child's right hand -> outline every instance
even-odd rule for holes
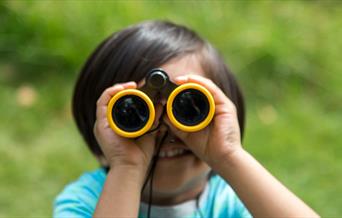
[[[129,83],[116,84],[116,85],[105,90],[97,101],[96,120],[94,127],[94,133],[98,143],[103,151],[105,157],[111,168],[116,167],[130,167],[138,170],[142,172],[142,175],[145,175],[154,152],[156,136],[155,132],[147,134],[136,140],[122,137],[116,134],[110,127],[107,118],[107,106],[113,95],[122,90],[129,88],[137,88],[137,84],[134,82],[127,82]]]

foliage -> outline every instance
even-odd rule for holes
[[[244,143],[245,147],[281,181],[325,217],[342,215],[341,180],[342,157],[340,130],[342,126],[342,89],[342,65],[340,61],[342,46],[342,7],[339,1],[148,1],[13,1],[0,2],[0,112],[0,216],[51,216],[53,198],[61,191],[66,184],[74,180],[84,171],[95,169],[98,165],[85,146],[73,122],[70,111],[70,104],[73,86],[80,68],[91,51],[108,35],[129,25],[148,19],[166,19],[189,26],[213,43],[224,56],[231,69],[237,76],[245,93],[248,108],[247,127]]]

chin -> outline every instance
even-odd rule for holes
[[[199,159],[192,153],[189,153],[178,159],[168,160],[158,160],[158,162],[154,174],[153,188],[153,192],[166,195],[182,193],[192,189],[207,179],[208,173],[211,171],[207,164]]]

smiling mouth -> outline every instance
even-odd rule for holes
[[[168,160],[174,159],[193,154],[191,150],[187,148],[183,141],[173,134],[173,133],[169,131],[165,133],[167,134],[167,135],[162,144],[158,156],[159,159]],[[158,136],[162,136],[161,135],[160,131]]]
[[[162,146],[158,154],[158,157],[161,159],[172,159],[185,156],[185,155],[189,155],[192,154],[192,151],[184,145],[184,144],[180,139],[176,137],[172,137],[172,140],[166,140],[166,141]]]
[[[169,149],[165,151],[160,151],[158,157],[161,158],[170,158],[182,156],[187,155],[192,153],[189,149],[177,148],[172,148],[174,149]]]

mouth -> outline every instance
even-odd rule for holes
[[[193,154],[191,150],[185,146],[182,140],[181,140],[177,137],[171,134],[169,134],[166,138],[158,154],[158,158],[160,159],[167,160],[176,159],[182,157],[188,156],[192,154]]]
[[[192,154],[192,153],[189,149],[179,148],[175,147],[177,148],[170,148],[166,150],[161,150],[158,155],[159,158],[165,158],[163,159],[171,158],[175,158],[183,156]]]

